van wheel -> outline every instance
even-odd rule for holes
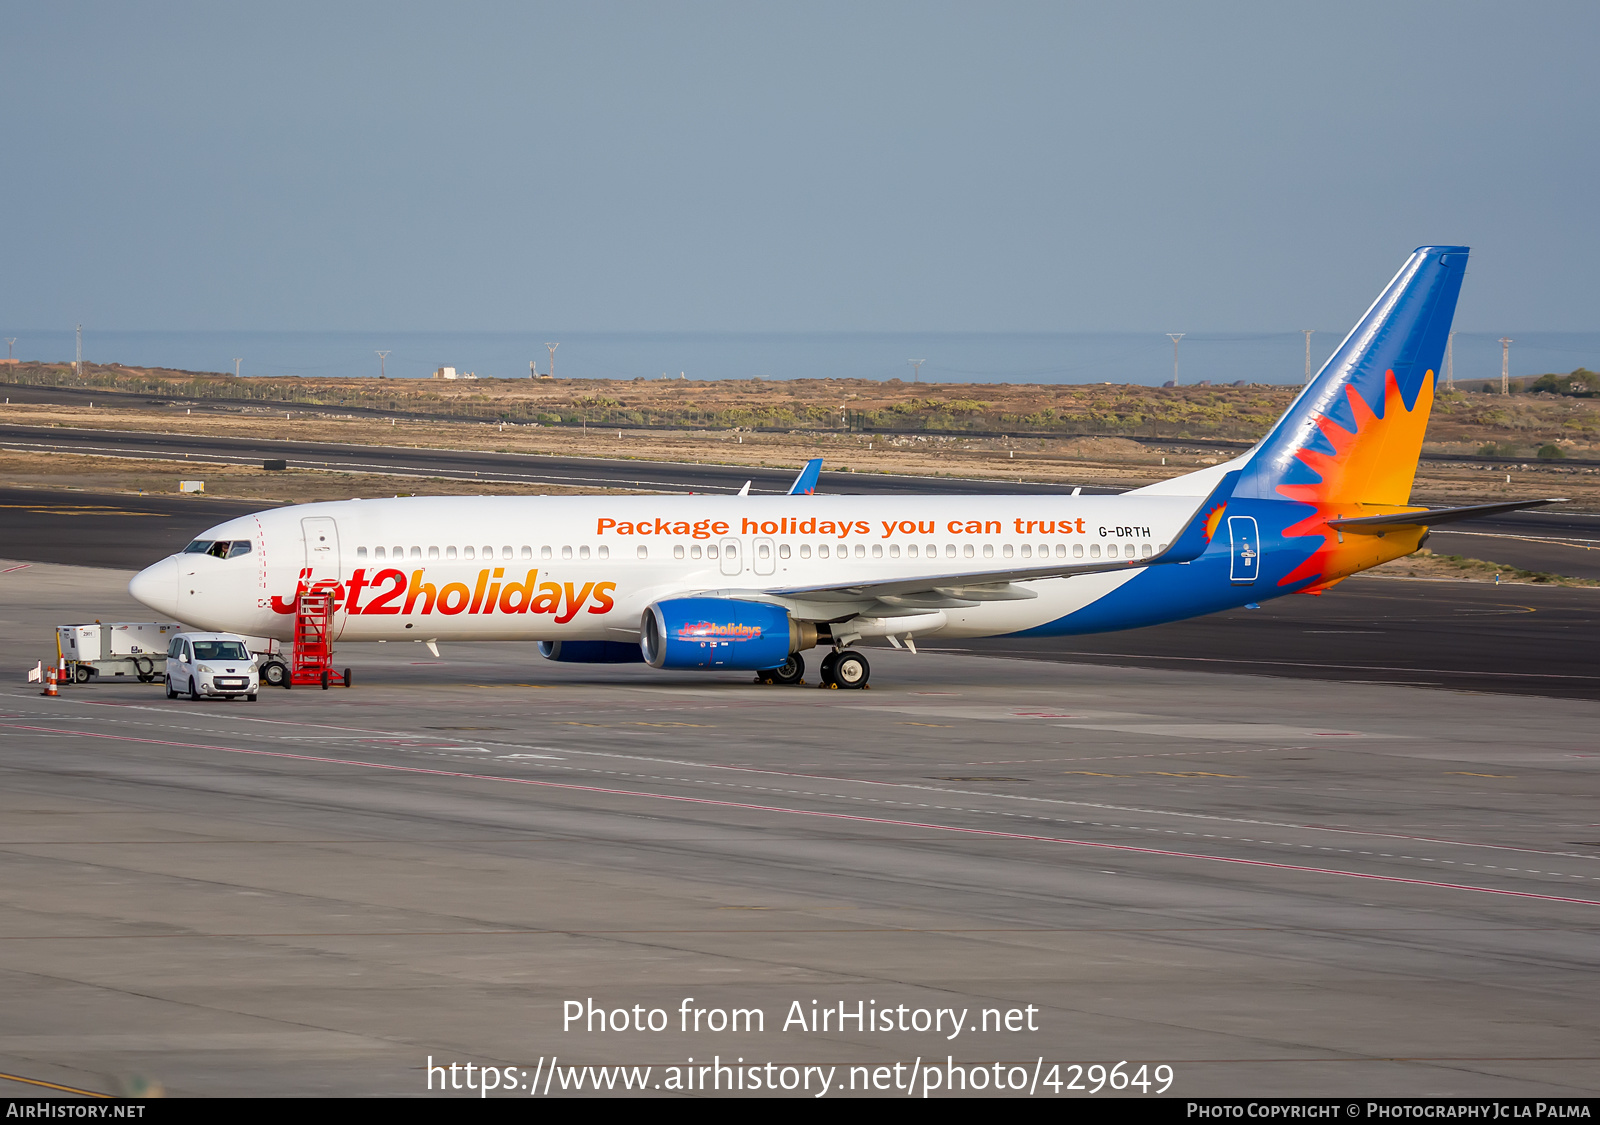
[[[190,700],[195,702],[200,701],[201,697],[197,689],[196,682],[192,676],[189,680],[189,687],[188,692]]]
[[[246,699],[251,702],[257,701],[257,694],[251,693],[246,695]]]
[[[166,693],[166,697],[170,700],[178,698],[179,693],[173,688],[170,675],[167,675],[164,680]]]

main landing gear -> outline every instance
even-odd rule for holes
[[[871,666],[861,653],[849,649],[831,652],[822,660],[819,671],[823,689],[867,689]]]
[[[828,653],[821,661],[819,671],[821,682],[819,686],[825,689],[867,689],[871,666],[862,654],[853,650],[841,650]],[[804,683],[805,662],[798,653],[791,655],[783,665],[756,672],[754,683],[769,685],[798,685]]]
[[[756,683],[770,685],[796,685],[804,683],[805,662],[799,653],[790,655],[783,665],[770,669],[758,671],[755,678]]]

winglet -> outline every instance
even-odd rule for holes
[[[1196,511],[1168,549],[1152,561],[1164,563],[1179,563],[1191,561],[1204,553],[1221,522],[1222,514],[1242,475],[1241,470],[1234,470],[1224,475],[1216,487]]]
[[[787,495],[814,495],[823,462],[823,458],[816,458],[808,461],[799,473],[789,491]]]

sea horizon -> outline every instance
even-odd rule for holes
[[[238,372],[244,376],[354,377],[427,378],[442,365],[483,378],[528,378],[532,361],[542,375],[550,370],[549,342],[557,342],[554,373],[561,378],[799,379],[818,378],[918,381],[922,383],[1161,384],[1173,378],[1173,344],[1168,334],[1143,332],[826,332],[752,333],[717,332],[259,331],[112,330],[84,327],[83,354],[86,362],[207,372]],[[1305,378],[1305,338],[1301,332],[1186,332],[1178,346],[1178,382],[1300,384]],[[1510,375],[1520,377],[1600,365],[1600,332],[1456,333],[1453,376],[1460,381],[1500,377],[1502,334],[1512,338]],[[76,356],[74,331],[7,330],[24,362],[69,362]],[[1318,332],[1311,339],[1311,368],[1314,374],[1343,339],[1343,332]],[[908,359],[926,360],[916,372]]]

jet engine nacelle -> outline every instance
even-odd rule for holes
[[[794,621],[783,607],[768,603],[722,598],[682,598],[657,601],[643,613],[641,649],[645,660],[655,668],[761,670],[781,666],[792,653],[815,646],[818,632],[815,624]]]
[[[639,663],[645,661],[639,645],[628,642],[604,641],[542,641],[537,644],[540,655],[547,659],[560,662],[607,664]]]

